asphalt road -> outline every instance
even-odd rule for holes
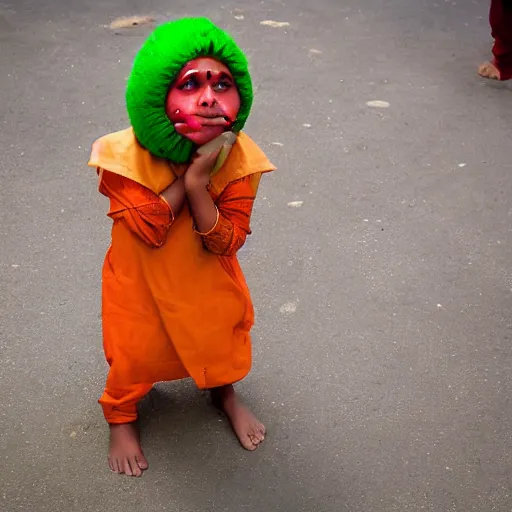
[[[479,79],[474,70],[490,53],[487,1],[401,0],[234,1],[6,0],[0,2],[0,205],[2,242],[0,246],[0,509],[7,512],[255,511],[374,512],[510,512],[512,508],[511,310],[512,134],[512,86]],[[152,468],[139,480],[111,475],[106,466],[107,429],[97,402],[106,374],[100,331],[100,269],[109,238],[106,200],[97,193],[94,171],[85,166],[93,139],[126,126],[124,88],[132,58],[150,29],[145,26],[117,33],[104,26],[119,15],[154,15],[158,20],[203,14],[233,33],[251,60],[257,99],[246,131],[262,145],[280,171],[264,180],[254,217],[252,238],[240,255],[257,306],[253,372],[238,388],[268,427],[268,441],[254,454],[240,449],[228,426],[190,382],[160,384],[142,405],[143,444]],[[261,26],[264,19],[290,23],[288,27]],[[388,108],[369,107],[368,101],[388,102]]]

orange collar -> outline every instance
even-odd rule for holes
[[[156,157],[140,145],[135,136],[132,127],[104,136],[94,142],[88,165],[95,168],[112,172],[128,178],[159,194],[174,181],[176,175],[173,171],[177,166],[162,158]],[[275,170],[275,168],[262,151],[247,134],[240,132],[227,159],[221,168],[212,178],[212,188],[216,194],[220,194],[229,183],[253,174],[268,172]]]

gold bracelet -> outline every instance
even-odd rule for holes
[[[197,234],[203,237],[205,237],[209,235],[215,230],[217,226],[219,221],[220,215],[219,211],[216,205],[214,205],[216,210],[216,220],[214,225],[208,232],[204,233],[200,232],[195,229],[194,230]]]
[[[168,206],[171,211],[172,211],[171,205],[169,203],[166,199],[162,194],[159,194],[159,198],[164,201],[167,206]]]

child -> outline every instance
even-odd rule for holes
[[[105,390],[100,400],[110,431],[109,465],[112,471],[138,477],[149,467],[139,442],[136,405],[156,382],[192,377],[199,388],[211,390],[213,400],[227,416],[243,448],[253,450],[264,440],[265,428],[237,398],[232,386],[249,372],[251,364],[250,330],[254,320],[252,303],[236,254],[250,232],[249,221],[261,175],[275,169],[255,143],[241,131],[247,119],[252,103],[252,86],[245,56],[229,36],[204,18],[178,20],[162,25],[154,31],[138,53],[127,85],[126,102],[132,128],[103,137],[94,143],[89,165],[98,170],[100,192],[110,199],[109,216],[113,219],[112,242],[107,252],[102,275],[102,317],[105,355],[110,367]],[[219,150],[199,155],[196,150],[229,130],[236,134],[236,141],[219,170]],[[223,159],[230,148],[225,146],[220,153]]]

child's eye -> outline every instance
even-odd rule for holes
[[[193,79],[188,79],[188,80],[179,86],[179,90],[183,90],[188,91],[193,90],[196,86],[197,84],[195,80]]]
[[[221,81],[214,85],[214,90],[217,91],[225,91],[230,89],[231,87],[231,83],[227,81]]]

